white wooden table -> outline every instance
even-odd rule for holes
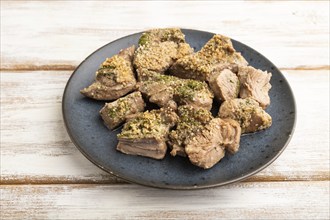
[[[1,210],[0,219],[177,219],[329,219],[329,32],[329,1],[299,2],[254,1],[248,2],[134,2],[42,1],[1,1]],[[243,182],[212,189],[189,191],[160,190],[127,183],[100,170],[85,158],[71,142],[65,130],[61,113],[61,100],[65,84],[77,65],[92,52],[107,43],[125,35],[151,28],[175,26],[202,30],[224,34],[240,41],[256,49],[277,65],[288,79],[294,91],[298,112],[296,129],[292,141],[282,155],[270,166],[256,175]]]

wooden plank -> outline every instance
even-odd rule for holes
[[[29,183],[107,183],[118,182],[118,180],[97,168],[80,154],[70,140],[65,130],[61,113],[61,99],[65,85],[71,73],[67,71],[34,71],[30,72],[1,72],[1,183],[6,184]],[[295,93],[298,109],[298,120],[295,133],[291,142],[282,155],[269,167],[247,181],[313,180],[329,180],[329,71],[320,70],[318,71],[286,71],[285,73]]]
[[[329,219],[329,181],[319,182],[284,182],[268,183],[242,183],[218,188],[193,191],[163,190],[133,185],[40,185],[8,186],[1,186],[2,204],[1,218],[6,219],[123,219],[201,219],[322,219]]]
[[[120,1],[64,1],[60,3],[56,1],[3,1],[1,5],[1,69],[32,70],[71,70],[93,51],[109,42],[126,35],[151,28],[175,26],[202,30],[224,34],[240,41],[256,49],[282,68],[314,68],[329,69],[329,63],[329,1],[305,1],[301,2],[293,1],[280,1],[222,2],[214,1],[210,2],[164,1],[160,2]],[[163,13],[158,13],[161,7]]]

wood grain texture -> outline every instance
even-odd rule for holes
[[[329,200],[329,68],[329,1],[159,1],[1,1],[0,79],[1,83],[0,164],[0,219],[199,219],[330,219]],[[81,61],[98,48],[121,37],[155,27],[169,27],[173,26],[207,31],[224,34],[250,46],[264,55],[283,71],[294,91],[298,112],[296,130],[289,145],[282,155],[269,167],[244,182],[217,188],[193,191],[162,190],[129,184],[100,170],[85,158],[71,142],[65,130],[61,112],[61,101],[64,87],[72,72]]]
[[[1,217],[5,219],[110,219],[196,219],[324,219],[329,219],[329,181],[321,182],[296,182],[274,183],[241,183],[212,189],[192,191],[162,190],[134,185],[61,185],[1,186],[2,202],[2,208]]]
[[[15,72],[1,72],[1,184],[19,184],[32,183],[36,184],[59,183],[104,183],[123,182],[107,174],[96,167],[83,156],[75,147],[70,140],[65,130],[61,112],[61,99],[65,85],[71,73],[67,71],[47,71]],[[329,71],[323,70],[316,71],[286,71],[285,74],[293,88],[297,103],[298,119],[295,133],[291,142],[282,155],[269,167],[255,176],[251,177],[248,181],[319,180],[329,180],[329,101]]]
[[[246,2],[232,1],[188,2],[166,1],[159,2],[149,1],[143,2],[133,1],[11,1],[3,1],[1,7],[1,69],[6,70],[71,70],[92,52],[98,48],[120,37],[151,28],[160,27],[179,27],[197,29],[224,34],[240,41],[252,47],[262,53],[278,66],[284,68],[329,68],[329,1],[263,1],[250,1]],[[163,10],[160,14],[159,9]]]

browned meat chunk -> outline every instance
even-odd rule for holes
[[[247,65],[247,61],[242,57],[240,53],[235,50],[230,39],[224,36],[220,35],[214,35],[204,46],[201,50],[194,54],[187,55],[182,58],[177,60],[170,69],[170,73],[181,78],[194,79],[203,81],[207,80],[214,70],[220,64],[224,65],[233,66],[233,64],[242,65]]]
[[[231,153],[235,153],[238,150],[240,138],[240,128],[238,124],[232,121],[223,120],[219,118],[215,118],[210,121],[207,125],[202,128],[202,130],[186,141],[185,151],[188,156],[190,161],[195,165],[207,169],[213,167],[217,163],[225,156],[225,149],[228,149]]]
[[[245,99],[234,99],[223,102],[220,108],[218,115],[221,118],[228,118],[238,121],[242,129],[242,133],[246,133],[253,132],[264,129],[270,127],[272,123],[272,119],[270,115],[264,111],[254,99],[249,98]]]
[[[135,88],[136,82],[133,71],[132,60],[135,48],[133,45],[132,47],[122,50],[119,54],[105,60],[100,67],[96,73],[96,79],[94,83],[88,87],[81,90],[80,92],[84,95],[91,98],[99,100],[113,100],[117,99],[133,90]]]
[[[209,85],[215,96],[218,100],[222,100],[223,101],[231,99],[236,98],[238,97],[239,89],[240,84],[237,76],[233,72],[228,69],[225,69],[221,71],[212,75],[209,80]]]
[[[139,112],[145,111],[144,110],[145,104],[141,94],[140,92],[134,92],[124,97],[120,98],[115,101],[110,103],[106,103],[104,107],[100,110],[100,114],[105,124],[109,129],[113,129],[120,125],[121,124],[126,120],[126,118]]]
[[[192,105],[198,107],[204,108],[210,110],[212,106],[213,99],[213,95],[205,82],[203,82],[192,80],[182,79],[172,76],[164,75],[156,73],[153,73],[145,78],[149,79],[141,82],[139,89],[141,93],[147,96],[150,102],[154,103],[162,107],[172,105],[170,106],[181,105]]]
[[[238,76],[241,84],[240,93],[240,97],[243,98],[252,98],[256,100],[264,110],[266,108],[269,106],[270,102],[270,98],[268,94],[269,91],[271,87],[270,81],[272,74],[267,72],[259,70],[249,66],[245,67],[239,67]]]
[[[154,71],[159,73],[163,73],[178,59],[193,52],[193,49],[185,42],[184,35],[180,29],[174,28],[170,28],[168,29],[154,29],[147,32],[143,33],[139,41],[139,47],[135,54],[134,61],[134,65],[136,69],[145,69]]]
[[[198,131],[202,129],[204,125],[208,123],[212,118],[211,112],[202,108],[197,108],[187,105],[179,106],[178,110],[179,120],[175,130],[172,130],[169,135],[169,142],[168,142],[172,149],[171,154],[173,156],[179,155],[182,156],[186,156],[185,149],[185,141],[193,137]]]
[[[168,138],[168,134],[170,129],[174,126],[178,119],[178,117],[175,112],[170,109],[161,108],[163,109],[157,110],[147,111],[140,114],[127,122],[126,123],[122,131],[118,136],[119,142],[116,149],[126,154],[137,155],[149,157],[157,159],[161,159],[165,156],[167,148],[166,142]]]

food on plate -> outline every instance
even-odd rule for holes
[[[140,82],[139,91],[148,98],[149,101],[156,104],[161,107],[169,106],[175,109],[177,105],[190,105],[203,108],[210,110],[212,106],[213,99],[213,95],[208,86],[205,82],[195,81],[197,80],[181,79],[173,76],[165,75],[153,72],[149,72],[149,76],[147,73],[144,73],[144,77],[148,79]]]
[[[123,50],[113,57],[106,59],[96,73],[96,78],[94,83],[80,92],[84,95],[97,100],[112,100],[99,111],[105,125],[111,130],[125,123],[121,131],[117,136],[118,140],[117,150],[125,154],[136,155],[157,159],[164,159],[169,145],[170,155],[188,157],[191,163],[205,169],[209,169],[218,163],[225,155],[226,151],[232,154],[236,153],[239,149],[241,134],[259,131],[270,127],[272,123],[272,117],[264,110],[271,104],[269,96],[271,73],[251,67],[241,54],[235,50],[230,39],[222,35],[214,35],[198,52],[194,53],[193,48],[186,42],[184,33],[179,28],[169,28],[165,29],[154,29],[147,31],[141,35],[137,49],[133,46]],[[217,116],[213,117],[210,111],[214,106],[213,99],[221,103]]]
[[[231,71],[232,70],[226,69],[225,69],[213,74],[209,79],[209,85],[214,94],[214,95],[219,101],[221,100],[223,101],[232,99],[237,98],[240,91],[240,82],[236,74]]]
[[[135,89],[136,81],[132,64],[133,55],[135,50],[135,45],[118,52],[120,53],[112,57],[105,60],[97,71],[96,74],[95,82],[86,88],[82,89],[80,92],[84,95],[91,98],[98,100],[105,100],[109,101],[111,100],[115,100],[128,93]]]
[[[253,68],[254,67],[248,66],[241,66],[238,70],[238,76],[240,83],[241,88],[240,91],[240,97],[243,98],[252,98],[256,100],[264,110],[266,108],[269,106],[270,102],[270,98],[268,94],[269,91],[271,87],[270,80],[272,75],[268,72]]]
[[[178,28],[160,28],[158,29],[152,29],[147,31],[143,33],[142,34],[139,40],[139,46],[142,46],[153,42],[157,43],[169,41],[177,43],[184,43],[185,41],[185,36],[182,31]]]
[[[115,101],[108,103],[106,103],[104,107],[100,110],[100,114],[105,124],[109,129],[113,129],[117,127],[121,124],[128,118],[132,115],[136,114],[140,112],[143,112],[145,107],[145,103],[140,92],[134,92],[124,97],[120,98]]]
[[[142,34],[139,41],[139,46],[135,53],[133,62],[136,69],[145,69],[154,71],[160,73],[164,73],[176,60],[185,56],[192,53],[193,51],[189,44],[185,43],[185,37],[181,30],[176,28],[172,28],[170,29],[154,29]]]
[[[137,155],[154,158],[155,159],[161,159],[165,156],[167,149],[166,141],[168,140],[168,136],[170,129],[177,123],[178,117],[176,113],[172,109],[168,108],[162,108],[162,109],[147,111],[141,113],[132,119],[127,122],[124,126],[121,133],[118,136],[118,141],[117,150],[118,150],[126,154]]]
[[[243,133],[247,133],[254,132],[265,129],[271,126],[272,122],[271,116],[260,107],[258,102],[251,98],[243,99],[240,98],[228,100],[222,103],[219,110],[218,115],[221,118],[229,118],[235,120],[240,123],[241,128]]]
[[[230,39],[224,36],[220,35],[214,35],[202,48],[201,50],[193,54],[188,55],[181,58],[176,61],[171,67],[169,71],[173,75],[177,76],[181,78],[194,79],[204,81],[206,81],[215,69],[217,69],[218,65],[227,65],[231,67],[233,64],[246,66],[248,64],[241,54],[235,50],[232,44]]]
[[[191,138],[187,140],[186,144],[185,151],[188,156],[189,160],[195,165],[203,168],[208,169],[212,167],[217,163],[225,156],[225,151],[227,147],[232,152],[236,152],[238,148],[240,139],[241,131],[239,125],[233,121],[227,121],[220,118],[213,118],[207,125],[202,128],[200,132],[195,135]]]
[[[203,108],[198,108],[188,105],[183,105],[178,108],[178,113],[179,119],[177,123],[176,128],[171,131],[169,135],[169,140],[168,142],[172,150],[170,152],[173,157],[177,155],[182,156],[186,156],[185,149],[187,139],[188,140],[191,138],[200,130],[213,118],[211,112]]]

